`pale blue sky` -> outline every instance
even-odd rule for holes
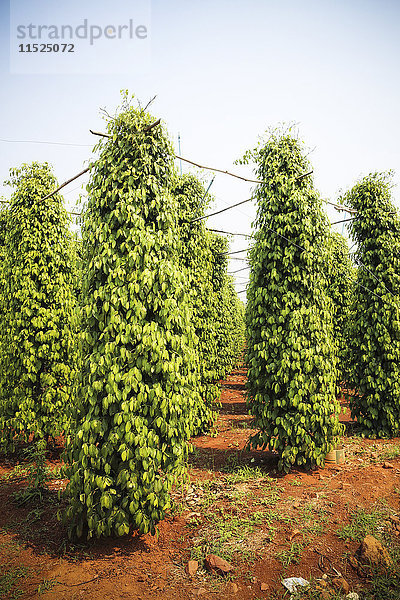
[[[395,183],[400,182],[399,117],[400,2],[395,0],[152,0],[151,5],[151,63],[146,72],[136,72],[129,55],[121,52],[120,61],[126,65],[126,75],[11,75],[9,69],[9,2],[0,0],[0,33],[1,37],[0,138],[18,140],[41,140],[90,145],[94,141],[87,130],[103,128],[98,108],[105,107],[112,112],[119,102],[119,89],[127,88],[144,102],[157,93],[152,112],[163,119],[175,143],[180,131],[183,155],[201,163],[250,174],[248,169],[233,166],[233,161],[254,145],[265,129],[284,121],[297,121],[301,137],[313,151],[311,155],[316,185],[324,197],[335,200],[340,190],[350,187],[357,178],[374,170],[395,169]],[[34,160],[48,160],[54,167],[56,175],[61,182],[81,170],[91,151],[90,147],[0,143],[0,182],[6,178],[10,167]],[[212,187],[216,209],[248,197],[251,186],[219,174]],[[209,226],[248,233],[254,210],[249,203],[238,209],[209,220]],[[97,1],[99,17],[112,20],[113,2]],[[77,183],[66,189],[66,201],[72,205],[79,191]],[[77,16],[85,17],[85,3],[76,3]],[[238,238],[232,244],[233,249],[245,248],[246,242]],[[333,221],[342,218],[332,209],[327,212]],[[399,205],[399,190],[395,187],[394,194]],[[234,261],[233,269],[242,266],[239,261]],[[135,3],[126,1],[127,11]]]

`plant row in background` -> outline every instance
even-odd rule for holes
[[[197,338],[196,348],[199,355],[201,395],[205,402],[200,407],[205,414],[199,418],[199,431],[203,422],[212,422],[214,417],[210,409],[219,398],[220,391],[216,383],[230,371],[244,345],[244,304],[238,300],[231,278],[227,274],[227,240],[206,229],[203,220],[195,220],[204,217],[209,201],[204,187],[198,179],[191,175],[181,175],[176,181],[174,192],[178,205],[180,236],[182,242],[181,257],[188,274],[195,331]]]
[[[65,432],[69,483],[66,493],[70,504],[64,516],[71,534],[106,535],[127,533],[132,525],[143,532],[153,531],[169,506],[169,491],[174,480],[184,475],[190,436],[209,429],[214,420],[213,403],[217,398],[217,380],[231,368],[243,345],[243,310],[227,274],[226,258],[221,257],[219,240],[201,225],[191,228],[188,222],[205,209],[200,197],[204,192],[195,177],[179,179],[174,169],[172,148],[161,127],[146,129],[154,120],[140,110],[129,108],[108,123],[109,138],[99,143],[99,159],[91,166],[87,205],[82,226],[82,243],[75,243],[68,232],[67,215],[58,194],[45,198],[57,185],[47,165],[26,165],[12,173],[14,190],[6,215],[5,234],[1,250],[5,257],[0,279],[4,285],[2,297],[0,430],[3,450],[12,450],[17,441],[46,438]],[[194,251],[199,241],[201,252]]]

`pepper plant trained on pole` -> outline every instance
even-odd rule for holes
[[[0,204],[0,289],[4,290],[5,283],[1,279],[5,260],[6,252],[5,248],[7,227],[8,215],[8,209],[4,207],[4,205]],[[0,312],[1,310],[1,303],[4,302],[4,295],[2,292],[0,295]]]
[[[203,216],[208,203],[206,192],[200,181],[192,175],[186,174],[178,177],[175,185],[174,192],[178,204],[181,245],[181,262],[187,272],[193,317],[193,321],[197,338],[196,349],[200,380],[200,387],[199,392],[204,402],[199,405],[199,411],[195,433],[199,433],[203,430],[208,430],[215,420],[215,415],[212,409],[214,403],[219,397],[220,393],[217,385],[218,375],[216,368],[216,363],[218,359],[215,329],[216,305],[212,279],[213,269],[213,256],[210,245],[210,233],[206,231],[203,220],[192,222],[192,220]]]
[[[0,433],[3,450],[13,449],[17,440],[28,441],[32,434],[39,439],[58,435],[68,427],[72,398],[71,389],[75,359],[73,322],[75,306],[73,291],[73,265],[70,251],[71,247],[68,226],[68,217],[59,194],[44,198],[57,186],[48,164],[33,163],[11,171],[11,178],[7,183],[15,188],[10,200],[7,217],[2,272],[3,287],[2,300],[3,306],[0,339]]]
[[[183,175],[177,179],[175,191],[181,217],[182,263],[187,270],[190,284],[193,319],[198,340],[197,349],[202,387],[200,392],[204,401],[199,419],[199,431],[204,428],[208,429],[215,416],[210,412],[213,404],[221,396],[217,382],[229,372],[244,346],[244,330],[243,305],[237,297],[230,278],[227,274],[227,240],[216,234],[206,230],[203,220],[195,220],[203,216],[208,203],[206,192],[203,185],[192,175]]]
[[[213,232],[211,236],[211,247],[213,258],[213,273],[212,277],[216,308],[215,313],[215,329],[217,353],[217,358],[215,367],[217,379],[223,379],[231,370],[244,347],[244,323],[242,305],[235,291],[232,278],[227,274],[228,266],[227,252],[228,248],[228,240]]]
[[[1,325],[4,321],[6,312],[5,286],[6,282],[3,275],[4,271],[4,266],[6,254],[5,247],[6,235],[7,229],[8,211],[4,204],[0,203],[0,352],[1,350],[1,336],[2,336],[4,327]],[[0,392],[0,414],[1,412],[1,394]],[[1,364],[1,356],[0,358],[0,366]]]
[[[350,406],[353,418],[356,418],[364,435],[381,437],[398,436],[400,431],[400,219],[391,199],[390,177],[386,174],[375,173],[361,180],[342,199],[357,211],[357,218],[351,222],[350,231],[357,244],[356,261],[357,267],[357,285],[354,295],[349,342],[349,354],[351,362],[350,385],[356,392],[350,396]]]
[[[288,133],[274,133],[266,143],[243,157],[245,162],[252,159],[256,162],[258,178],[264,182],[256,188],[255,194],[258,204],[254,245],[250,252],[251,271],[248,292],[247,319],[248,405],[258,432],[251,437],[250,445],[276,451],[279,456],[279,469],[286,472],[294,465],[310,466],[323,464],[325,456],[337,442],[341,429],[338,419],[339,407],[335,397],[336,361],[331,312],[332,306],[326,292],[325,265],[327,237],[327,220],[322,211],[321,201],[313,187],[310,177],[299,177],[310,170],[297,140]]]
[[[4,250],[6,234],[7,226],[8,209],[2,204],[0,204],[0,250],[3,261],[4,259]]]
[[[85,249],[83,308],[80,376],[77,387],[78,405],[74,435],[68,440],[67,457],[70,481],[67,488],[69,504],[65,517],[70,524],[70,533],[79,536],[85,531],[89,537],[127,534],[132,526],[142,532],[155,532],[156,525],[170,505],[169,492],[175,478],[184,475],[188,447],[187,440],[192,434],[200,396],[194,332],[188,294],[188,281],[180,263],[181,254],[178,223],[178,212],[172,188],[175,177],[172,148],[160,126],[150,127],[154,121],[148,114],[127,106],[118,116],[108,122],[108,139],[99,143],[100,156],[92,168],[88,191],[89,197],[83,225],[83,241]]]
[[[328,239],[327,269],[328,277],[328,294],[333,303],[333,314],[334,336],[337,347],[338,359],[338,383],[347,381],[349,374],[349,355],[348,348],[349,342],[350,310],[354,296],[355,286],[356,270],[350,257],[348,244],[346,239],[340,234],[336,232],[331,232]]]

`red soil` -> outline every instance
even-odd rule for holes
[[[252,431],[244,400],[245,370],[235,370],[222,385],[222,405],[214,437],[207,435],[194,439],[195,452],[190,459],[190,487],[175,490],[174,496],[179,508],[159,524],[160,538],[135,533],[121,538],[70,544],[56,514],[60,506],[57,498],[58,490],[65,487],[65,480],[52,480],[48,497],[41,506],[18,507],[11,494],[26,485],[23,479],[8,481],[4,476],[11,472],[17,462],[4,459],[0,461],[0,545],[0,576],[19,568],[26,569],[16,585],[22,592],[22,598],[68,600],[87,598],[91,600],[151,599],[180,600],[200,597],[217,599],[236,598],[240,600],[269,598],[273,590],[282,591],[281,576],[321,577],[324,572],[332,576],[339,570],[355,592],[367,584],[349,564],[347,557],[355,552],[358,542],[341,540],[335,532],[348,521],[350,513],[358,507],[370,511],[377,502],[384,507],[388,532],[393,526],[389,516],[400,516],[400,440],[364,440],[353,436],[349,411],[340,418],[347,424],[348,434],[343,440],[346,453],[346,464],[308,472],[298,469],[285,476],[276,473],[277,458],[269,452],[243,450]],[[193,577],[185,572],[191,554],[207,536],[213,537],[212,523],[209,519],[213,514],[222,516],[218,526],[234,518],[243,523],[243,538],[233,555],[234,575],[230,580],[206,573],[201,567]],[[261,469],[261,476],[237,483],[229,482],[229,465],[247,465]],[[297,563],[292,562],[285,569],[282,564],[296,541],[302,544]],[[246,530],[244,525],[258,511],[261,516],[255,528]],[[60,464],[56,452],[49,462],[56,466]],[[214,495],[207,506],[207,489]],[[383,462],[391,464],[392,468],[383,468]],[[14,597],[6,591],[5,600]],[[320,530],[315,526],[319,518],[321,522]],[[210,480],[207,488],[200,484]],[[278,494],[274,501],[273,490]]]

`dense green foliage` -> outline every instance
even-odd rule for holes
[[[4,204],[0,203],[0,352],[1,350],[1,337],[3,333],[3,328],[1,324],[4,320],[5,310],[6,307],[5,302],[5,292],[4,294],[5,286],[4,274],[5,251],[5,242],[7,227],[8,211]],[[0,363],[1,365],[1,358]],[[1,391],[0,396],[1,398]]]
[[[333,317],[334,337],[337,345],[338,361],[338,383],[347,381],[349,368],[348,366],[349,354],[348,350],[350,318],[350,309],[354,295],[356,271],[350,257],[348,244],[345,238],[340,234],[336,232],[332,232],[329,236],[328,243],[328,256],[327,260],[328,272],[328,293],[333,303]]]
[[[8,210],[4,204],[0,204],[0,253],[4,253],[5,239],[6,235],[7,225]],[[4,256],[4,254],[1,255]]]
[[[84,248],[81,237],[80,239],[75,232],[72,236],[71,241],[70,247],[71,257],[73,264],[73,270],[74,278],[73,282],[74,294],[76,298],[79,305],[81,305],[84,301],[82,294],[83,294],[83,279],[84,257]]]
[[[215,415],[212,411],[213,403],[219,398],[220,392],[216,383],[218,379],[216,364],[218,357],[215,330],[216,302],[213,285],[213,256],[210,245],[210,234],[206,229],[203,220],[191,223],[192,219],[203,216],[208,204],[204,187],[197,178],[192,175],[183,175],[177,178],[174,190],[178,206],[181,244],[181,262],[187,273],[192,313],[192,320],[197,338],[196,348],[199,371],[200,393],[204,403],[199,406],[200,411],[198,423],[198,432],[202,429],[208,429],[215,419]]]
[[[243,354],[245,343],[245,307],[243,303],[239,298],[234,287],[232,278],[228,275],[227,277],[222,298],[223,306],[223,311],[225,315],[225,336],[219,337],[221,349],[220,356],[223,363],[224,372],[223,377],[229,374],[234,366],[238,363]]]
[[[310,178],[297,178],[311,169],[302,154],[299,142],[288,134],[273,134],[265,145],[261,145],[244,159],[253,158],[257,165],[257,178],[265,182],[257,187],[255,194],[258,204],[254,245],[250,253],[251,272],[248,293],[247,316],[248,405],[258,432],[249,440],[252,447],[268,447],[279,454],[279,470],[288,471],[293,464],[309,466],[323,464],[325,455],[336,442],[341,429],[338,419],[339,406],[335,398],[336,361],[331,312],[331,302],[326,293],[326,249],[328,233],[327,220],[322,211],[320,198],[314,189]]]
[[[201,394],[207,406],[211,407],[213,402],[219,397],[220,391],[217,382],[224,377],[231,369],[243,348],[244,342],[244,308],[237,296],[231,280],[227,274],[227,259],[226,252],[228,248],[227,240],[218,235],[207,230],[203,221],[190,222],[195,218],[203,216],[208,205],[205,188],[194,175],[182,175],[177,181],[175,192],[178,201],[181,218],[182,261],[188,272],[191,292],[191,302],[196,333],[198,338],[197,347],[202,386]],[[206,426],[209,421],[209,415],[206,414],[204,420]]]
[[[364,434],[381,437],[399,435],[400,423],[400,330],[399,307],[400,283],[400,220],[391,200],[389,176],[379,174],[373,174],[365,178],[354,186],[343,198],[347,204],[357,210],[357,218],[351,222],[350,229],[352,235],[357,243],[356,262],[358,266],[351,323],[350,347],[351,367],[350,384],[355,390],[355,395],[350,397],[351,415],[357,418]]]
[[[229,373],[243,349],[244,343],[244,306],[236,294],[231,277],[227,275],[228,261],[226,253],[228,249],[228,241],[217,234],[211,234],[211,249],[213,257],[213,269],[212,280],[215,299],[214,325],[217,354],[215,365],[216,379],[222,379]]]
[[[11,171],[11,178],[7,183],[15,188],[11,198],[8,213],[2,274],[3,285],[2,296],[4,304],[0,338],[0,429],[3,448],[12,447],[18,438],[27,440],[32,433],[38,438],[57,435],[67,426],[74,364],[74,349],[73,316],[75,303],[72,288],[73,279],[67,214],[62,205],[62,199],[59,193],[47,199],[43,198],[56,187],[56,181],[47,164],[33,163]]]
[[[141,111],[129,108],[108,123],[109,139],[100,143],[100,156],[92,168],[82,234],[85,252],[80,376],[77,387],[79,409],[76,430],[68,442],[69,483],[67,489],[70,504],[65,516],[70,523],[70,532],[80,536],[85,529],[89,535],[124,535],[133,526],[142,532],[155,531],[155,526],[170,505],[169,492],[175,478],[184,474],[189,438],[196,426],[197,407],[200,403],[197,358],[194,346],[196,338],[191,319],[187,277],[182,267],[177,205],[171,189],[175,178],[172,149],[160,126],[143,131],[155,120]]]
[[[8,209],[2,204],[0,204],[0,312],[2,300],[4,303],[4,295],[3,290],[4,284],[1,279],[4,265],[5,255],[5,247],[7,227],[8,213]]]

